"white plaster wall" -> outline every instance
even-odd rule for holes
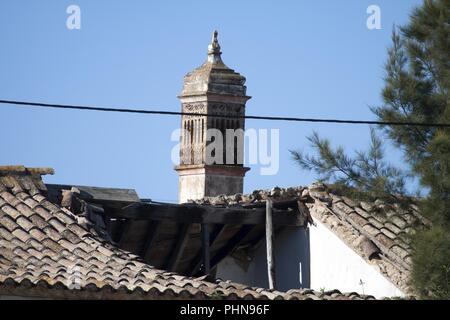
[[[179,203],[185,203],[189,200],[194,199],[202,199],[205,195],[205,179],[204,174],[199,174],[195,175],[185,175],[179,177]]]
[[[317,226],[310,226],[311,270],[311,288],[317,290],[325,289],[326,290],[338,289],[342,292],[355,292],[369,294],[379,298],[383,297],[404,296],[402,292],[391,283],[388,279],[383,276],[372,266],[351,249],[331,231],[321,223],[316,220]],[[359,284],[362,279],[363,285]]]
[[[302,228],[286,228],[283,232],[276,235],[275,240],[275,256],[276,278],[277,289],[284,291],[295,288],[309,288],[309,238],[308,229]],[[253,259],[245,269],[234,260],[231,256],[226,258],[217,266],[216,277],[226,280],[230,280],[252,286],[263,287],[268,288],[267,272],[266,249],[265,239],[257,249],[254,254]]]
[[[294,288],[311,288],[318,291],[322,289],[329,290],[337,289],[343,292],[355,292],[373,295],[377,298],[399,296],[405,295],[376,270],[321,223],[316,221],[317,225],[309,228],[288,228],[275,236],[275,257],[277,289],[285,291]],[[268,287],[266,253],[265,240],[256,251],[253,259],[245,269],[231,257],[227,257],[218,265],[216,276],[222,279],[259,287]],[[364,284],[360,286],[360,279]]]
[[[194,174],[190,175],[185,175],[179,176],[179,203],[185,203],[189,200],[195,200],[204,198],[206,196],[217,196],[223,194],[231,195],[232,194],[243,193],[243,177],[237,176],[231,176],[207,174]]]
[[[265,281],[258,281],[255,268],[256,268],[256,264],[254,261],[245,268],[238,264],[234,258],[227,256],[218,265],[216,271],[216,277],[225,280],[230,280],[237,283],[245,284],[251,286],[258,286],[257,284]],[[267,287],[267,281],[266,281],[262,287]]]

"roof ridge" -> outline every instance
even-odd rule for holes
[[[4,166],[0,166],[0,175],[24,175],[28,174],[35,175],[46,175],[48,174],[53,175],[54,173],[54,169],[49,167],[26,167],[23,165],[8,165]]]

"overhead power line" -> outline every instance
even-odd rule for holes
[[[353,120],[334,119],[307,118],[272,116],[262,116],[246,115],[242,116],[226,115],[219,115],[200,113],[154,110],[133,109],[125,108],[114,108],[94,106],[66,105],[19,101],[7,100],[0,100],[0,104],[8,104],[25,107],[38,107],[47,108],[70,109],[90,111],[111,112],[141,114],[164,115],[177,115],[202,116],[237,119],[251,119],[258,120],[281,121],[304,122],[325,123],[348,124],[384,125],[397,126],[409,126],[450,128],[450,123],[434,123],[412,122],[388,121]]]

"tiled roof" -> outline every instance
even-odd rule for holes
[[[399,204],[388,205],[379,200],[372,203],[354,201],[344,196],[340,196],[332,192],[330,188],[323,184],[317,183],[308,187],[278,188],[271,190],[256,190],[252,194],[244,195],[223,196],[208,198],[196,202],[231,206],[237,204],[253,203],[263,201],[270,196],[275,201],[298,199],[307,208],[314,221],[319,221],[323,224],[370,264],[374,266],[387,278],[406,294],[413,294],[408,284],[411,267],[411,248],[409,235],[414,232],[415,228],[424,226],[430,223],[418,212],[418,207],[411,203],[406,209]]]
[[[157,269],[143,262],[135,255],[117,248],[100,236],[84,228],[78,221],[79,217],[68,210],[52,203],[46,197],[46,188],[41,179],[41,175],[54,173],[51,169],[28,169],[21,166],[0,167],[0,296],[13,296],[53,298],[150,299],[200,299],[215,298],[238,299],[372,299],[372,296],[361,296],[355,293],[345,294],[335,291],[321,293],[310,290],[291,290],[287,292],[280,292],[246,286],[226,281],[209,282],[202,278],[192,278]]]

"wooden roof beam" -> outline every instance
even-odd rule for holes
[[[184,224],[180,226],[177,240],[173,249],[170,255],[170,257],[165,269],[169,270],[170,271],[175,271],[180,261],[183,254],[184,250],[185,247],[189,237],[189,233],[191,226],[191,224]]]
[[[195,257],[188,270],[186,271],[188,272],[190,276],[194,276],[199,270],[203,262],[203,247],[202,247],[201,247],[199,252]],[[217,239],[219,239],[224,231],[226,226],[224,225],[217,225],[210,234],[209,239],[209,249],[210,253],[212,251]],[[203,246],[203,242],[202,245]]]
[[[141,257],[145,260],[143,261],[148,261],[149,259],[151,249],[153,246],[157,237],[158,233],[158,228],[161,222],[157,221],[151,221],[150,224],[149,229],[147,232],[147,234],[145,242],[141,250]]]
[[[145,203],[139,202],[127,206],[122,209],[110,213],[110,217],[144,220],[171,221],[179,223],[202,223],[215,224],[250,225],[265,224],[265,208],[259,208],[247,209],[236,207],[223,208],[211,206],[191,204],[169,204]],[[289,226],[303,226],[305,220],[302,214],[297,210],[285,210],[273,209],[273,221],[274,225]]]
[[[244,225],[227,243],[227,244],[220,249],[214,256],[211,260],[210,269],[214,270],[221,261],[232,252],[241,241],[253,230],[254,226],[252,225]]]

